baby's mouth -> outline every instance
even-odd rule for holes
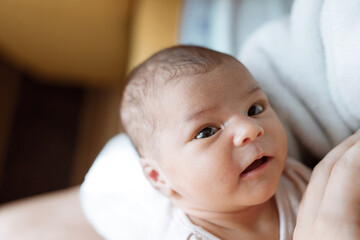
[[[242,175],[253,170],[257,168],[268,161],[268,157],[264,156],[261,158],[256,160],[247,167],[241,174]]]

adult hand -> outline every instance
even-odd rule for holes
[[[349,137],[327,154],[325,158],[316,166],[312,174],[309,184],[301,202],[297,219],[297,223],[294,234],[294,240],[344,239],[349,240],[356,239],[360,239],[360,130],[353,135]]]

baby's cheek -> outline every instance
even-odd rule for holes
[[[282,149],[287,149],[287,145],[288,143],[287,138],[287,134],[285,128],[278,118],[277,117],[272,128],[270,128],[272,132],[271,134],[273,135],[275,142],[278,146],[284,148]]]
[[[215,182],[215,184],[219,186],[219,191],[221,188],[221,192],[224,192],[233,191],[234,187],[236,188],[239,182],[240,170],[234,166],[227,166],[229,167],[222,166],[224,167],[219,167],[217,170],[217,174],[213,174],[213,179]]]
[[[279,129],[279,132],[276,146],[277,148],[276,152],[277,156],[281,169],[282,170],[285,164],[287,158],[288,150],[288,145],[287,136],[285,130]]]

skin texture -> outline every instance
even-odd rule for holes
[[[230,60],[207,73],[187,76],[180,80],[165,86],[163,93],[158,101],[157,116],[161,116],[162,126],[157,136],[159,154],[144,156],[141,160],[145,174],[153,185],[164,194],[171,198],[174,204],[185,211],[193,222],[203,227],[215,235],[225,239],[237,239],[242,236],[248,239],[275,239],[279,237],[278,229],[277,212],[273,197],[283,170],[287,154],[287,141],[285,131],[276,114],[269,104],[266,96],[243,65],[235,60]],[[268,157],[268,161],[247,174],[241,174],[251,163],[264,156]]]

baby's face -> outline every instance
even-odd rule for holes
[[[268,103],[267,97],[244,67],[239,62],[231,61],[217,67],[210,72],[193,76],[188,76],[178,82],[166,86],[162,100],[163,106],[158,114],[163,120],[158,140],[159,144],[160,157],[159,166],[173,190],[178,194],[174,202],[184,209],[194,209],[210,211],[229,211],[240,210],[246,207],[263,203],[269,199],[274,194],[285,163],[287,152],[287,141],[285,131],[276,114]]]

